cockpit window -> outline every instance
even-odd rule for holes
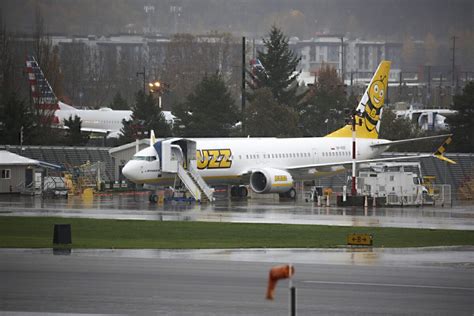
[[[156,160],[156,157],[154,156],[135,156],[134,155],[133,160],[139,160],[152,161]]]

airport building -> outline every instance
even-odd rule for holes
[[[5,150],[0,150],[0,193],[29,193],[33,194],[38,191],[41,192],[44,171],[47,169],[57,169],[59,166],[41,161],[18,155]]]

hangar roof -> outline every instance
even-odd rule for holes
[[[24,166],[34,165],[48,168],[53,169],[61,169],[61,166],[37,160],[32,159],[15,154],[5,150],[0,150],[0,166],[13,165],[26,165]]]

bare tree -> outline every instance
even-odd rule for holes
[[[177,34],[171,40],[167,48],[163,72],[163,79],[170,84],[173,95],[173,101],[175,104],[183,101],[193,90],[196,84],[201,81],[206,74],[212,74],[219,73],[231,87],[237,88],[239,86],[234,82],[238,77],[233,74],[240,74],[240,67],[239,56],[240,46],[236,42],[229,34],[211,33],[210,35],[197,37],[190,34]]]

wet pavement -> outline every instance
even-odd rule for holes
[[[472,315],[473,303],[472,259],[466,262],[472,249],[450,247],[421,249],[378,249],[374,252],[312,249],[300,249],[292,251],[274,249],[254,250],[164,251],[143,250],[139,251],[91,250],[75,251],[69,256],[54,256],[51,249],[25,250],[3,249],[0,253],[0,315],[47,314],[72,314],[181,315],[288,315],[289,286],[296,287],[297,315]],[[291,281],[282,280],[276,285],[274,301],[265,300],[270,268],[281,263],[294,263],[295,274]]]
[[[242,262],[257,262],[303,264],[359,265],[380,266],[415,267],[448,267],[470,269],[474,269],[474,246],[442,246],[438,247],[406,248],[368,248],[364,247],[356,248],[311,248],[289,249],[268,248],[260,249],[189,249],[185,250],[133,249],[60,249],[54,250],[49,248],[37,249],[0,249],[0,256],[10,254],[37,255],[67,255],[78,257],[97,257],[157,259],[198,260],[208,260]]]
[[[128,193],[96,195],[93,199],[85,200],[78,196],[54,199],[44,199],[39,196],[26,196],[8,195],[0,196],[0,216],[49,216],[112,219],[129,219],[175,221],[195,221],[269,223],[304,224],[351,226],[430,228],[435,229],[447,229],[474,230],[474,205],[439,207],[426,206],[422,207],[363,208],[319,207],[312,203],[301,201],[281,201],[270,199],[252,199],[233,201],[228,200],[220,201],[210,204],[203,204],[180,202],[175,201],[163,204],[150,204],[146,192],[136,194]]]

